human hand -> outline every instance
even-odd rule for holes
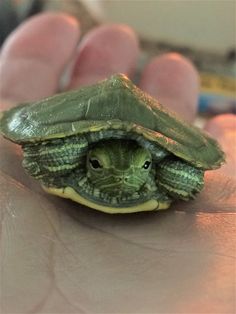
[[[234,178],[235,156],[232,143],[235,135],[235,116],[225,115],[208,122],[207,129],[218,138],[227,154],[227,165],[218,170],[206,173],[206,186],[195,201],[175,204],[168,211],[121,215],[109,215],[86,208],[81,205],[45,194],[36,182],[25,174],[21,166],[21,150],[15,145],[1,138],[0,172],[1,236],[1,274],[0,289],[2,313],[162,313],[232,313],[234,309],[234,249],[233,236],[236,182]],[[132,78],[138,54],[137,38],[129,27],[117,25],[103,26],[86,35],[76,50],[80,30],[74,19],[66,15],[42,14],[26,22],[8,39],[0,55],[0,93],[3,110],[15,103],[43,98],[57,92],[60,77],[65,67],[77,55],[69,88],[74,88],[95,82],[117,72],[123,72]],[[198,92],[198,75],[191,63],[177,54],[169,54],[155,59],[144,69],[139,86],[190,121],[195,120]]]

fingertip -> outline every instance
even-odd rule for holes
[[[167,53],[152,59],[145,67],[140,82],[140,86],[142,89],[156,98],[164,105],[189,121],[193,121],[196,115],[199,89],[199,76],[196,69],[190,60],[177,53]]]
[[[92,84],[98,81],[106,78],[115,73],[123,73],[129,76],[131,76],[135,68],[139,51],[138,39],[134,31],[129,26],[122,24],[107,24],[96,28],[87,34],[82,41],[79,48],[78,55],[75,65],[70,86],[70,88],[78,87],[84,85]]]
[[[2,48],[0,59],[0,75],[1,79],[0,96],[3,99],[15,102],[25,101],[29,101],[45,97],[54,93],[57,89],[60,76],[73,54],[77,46],[79,35],[79,28],[76,19],[66,14],[49,12],[36,15],[22,23],[8,38]]]
[[[77,44],[80,33],[78,21],[72,16],[62,13],[47,12],[36,15],[28,19],[17,28],[7,39],[2,49],[1,58],[6,57],[40,57],[47,61],[48,59],[53,64],[59,61],[58,55],[63,57],[67,47],[72,45]],[[54,58],[51,56],[54,52]]]

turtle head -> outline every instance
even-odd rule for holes
[[[87,178],[93,186],[101,191],[106,193],[111,196],[121,196],[131,195],[140,190],[145,184],[150,174],[152,161],[151,155],[149,151],[139,145],[135,141],[121,140],[108,140],[102,141],[89,150],[87,157]]]

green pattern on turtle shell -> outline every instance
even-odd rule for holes
[[[100,82],[94,85],[82,88],[81,89],[58,94],[40,101],[28,104],[23,104],[3,113],[0,123],[0,129],[4,136],[16,143],[36,142],[54,138],[60,138],[72,135],[109,129],[121,129],[130,132],[139,133],[149,140],[162,146],[170,152],[188,162],[196,167],[203,169],[214,169],[219,167],[224,159],[224,155],[217,142],[199,129],[187,123],[166,109],[153,98],[142,91],[137,87],[124,75],[117,74],[108,79]]]

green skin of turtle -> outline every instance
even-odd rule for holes
[[[180,120],[149,96],[145,94],[129,81],[124,75],[118,74],[93,86],[55,96],[34,104],[22,105],[3,114],[0,125],[3,135],[13,141],[22,145],[24,155],[23,166],[29,174],[41,182],[46,191],[60,196],[69,198],[95,209],[110,213],[122,213],[149,210],[155,210],[168,208],[173,200],[179,199],[186,200],[192,199],[200,192],[204,185],[204,170],[218,168],[224,160],[224,155],[215,141],[196,128]],[[94,108],[99,108],[99,112]]]

